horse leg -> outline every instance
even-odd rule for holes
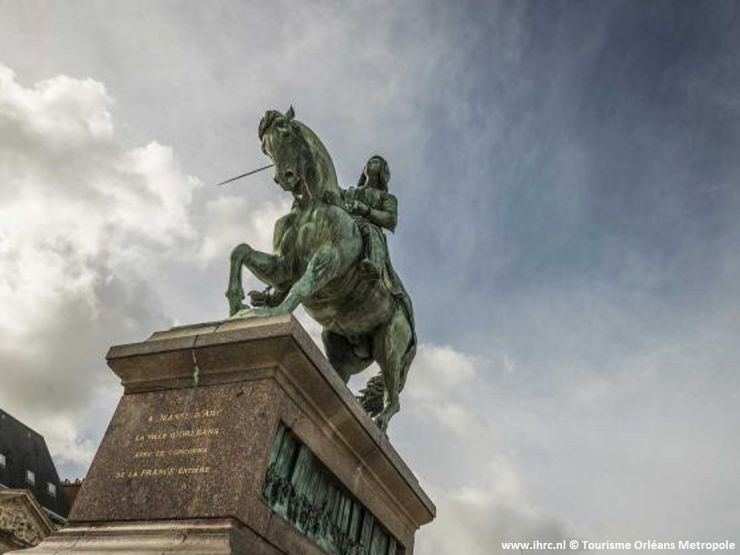
[[[230,312],[231,316],[246,307],[241,302],[245,297],[242,285],[242,266],[246,266],[258,279],[269,285],[276,286],[284,285],[288,279],[288,271],[284,260],[280,257],[255,250],[246,244],[241,244],[234,248],[231,254],[231,262],[229,282],[226,296],[229,301]]]
[[[352,344],[344,336],[326,329],[322,330],[322,339],[328,359],[344,382],[347,383],[352,375],[359,373],[366,369],[374,360],[369,357],[363,358],[356,355]]]
[[[296,309],[301,302],[323,288],[328,283],[339,274],[342,269],[342,261],[338,249],[329,242],[318,248],[313,254],[304,273],[293,284],[285,298],[277,308],[284,312],[291,312]]]
[[[404,310],[399,306],[391,319],[386,325],[382,326],[373,339],[373,354],[381,369],[385,387],[384,407],[381,413],[376,417],[376,422],[381,430],[386,431],[390,420],[400,409],[399,395],[403,385],[404,377],[410,362],[405,356],[413,337],[413,330]]]
[[[245,297],[242,285],[242,266],[244,257],[247,251],[243,248],[247,245],[239,245],[231,252],[230,263],[230,272],[228,286],[225,295],[229,302],[229,315],[232,316],[244,307],[242,302]]]

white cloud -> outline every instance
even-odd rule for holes
[[[419,401],[436,401],[444,397],[447,390],[454,389],[469,384],[476,376],[475,362],[472,357],[459,352],[448,346],[439,346],[431,344],[423,344],[419,350],[414,362],[413,372],[409,374],[408,380],[410,385],[407,395],[412,399]]]
[[[418,550],[431,555],[457,553],[469,555],[484,555],[502,552],[501,541],[556,540],[569,537],[572,527],[565,518],[539,505],[530,493],[530,485],[518,469],[517,452],[491,428],[486,414],[490,407],[475,402],[475,392],[483,383],[483,361],[448,346],[422,344],[412,367],[407,386],[402,395],[403,413],[391,434],[398,433],[402,450],[408,450],[412,457],[435,456],[435,463],[422,465],[430,472],[421,478],[438,509],[437,520],[419,533]],[[512,363],[508,356],[501,355],[503,374],[509,374]],[[421,442],[414,430],[424,429],[424,438]]]
[[[154,142],[133,149],[116,141],[110,99],[102,83],[59,76],[26,88],[18,82],[10,69],[0,64],[0,173],[3,177],[0,211],[0,302],[6,316],[0,321],[0,362],[3,373],[0,405],[33,425],[42,423],[52,450],[62,460],[84,468],[92,452],[91,439],[82,437],[92,398],[106,394],[113,382],[101,359],[105,348],[145,323],[162,325],[167,319],[152,288],[164,264],[194,238],[189,208],[198,180],[182,172],[171,148]]]
[[[480,417],[471,411],[465,403],[466,394],[476,378],[476,371],[474,359],[447,346],[440,346],[429,344],[421,344],[409,375],[408,382],[403,394],[402,402],[417,414],[436,421],[463,438],[473,429],[480,429],[481,425]]]
[[[202,240],[198,254],[198,258],[203,264],[217,261],[224,264],[223,256],[238,244],[247,241],[254,248],[272,253],[272,238],[274,224],[278,218],[289,212],[291,206],[289,197],[271,199],[255,204],[243,197],[226,194],[209,201],[205,207],[202,228]]]
[[[14,132],[29,141],[40,140],[46,149],[59,153],[88,145],[93,145],[112,138],[114,129],[111,115],[108,109],[112,102],[103,84],[90,79],[80,80],[61,75],[38,83],[32,88],[26,88],[17,83],[14,72],[6,66],[0,64],[0,88],[2,92],[0,107],[3,115],[2,130]]]
[[[501,542],[539,540],[544,542],[561,540],[573,537],[569,523],[561,515],[553,514],[528,502],[525,497],[506,497],[499,494],[499,478],[492,476],[489,483],[481,483],[448,491],[432,489],[432,493],[442,502],[438,518],[428,531],[423,529],[418,542],[420,552],[436,555],[459,553],[470,555],[485,555],[506,553],[501,546]]]

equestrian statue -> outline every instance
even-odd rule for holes
[[[268,111],[260,122],[258,134],[262,150],[274,162],[274,180],[284,190],[293,195],[291,211],[276,221],[273,237],[273,254],[257,251],[244,242],[233,249],[227,296],[232,318],[245,318],[290,313],[302,304],[309,315],[322,326],[322,339],[328,359],[345,383],[375,361],[382,372],[369,380],[358,399],[382,431],[386,431],[390,420],[400,409],[399,395],[404,386],[417,346],[411,299],[390,262],[383,228],[393,231],[397,222],[397,199],[387,191],[391,173],[387,163],[381,156],[370,157],[355,188],[340,189],[332,160],[326,148],[310,128],[296,119],[292,106],[286,113]],[[251,307],[243,305],[242,266],[268,286],[264,291],[249,291]]]

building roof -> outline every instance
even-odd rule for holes
[[[68,503],[60,480],[43,436],[4,411],[0,410],[0,488],[27,489],[34,495],[40,505],[55,516],[66,518],[69,511]]]

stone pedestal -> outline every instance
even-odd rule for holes
[[[111,347],[107,363],[121,379],[125,391],[76,500],[67,527],[24,554],[103,553],[172,553],[398,555],[412,555],[415,530],[434,519],[435,507],[392,446],[364,412],[305,331],[292,316],[191,325],[157,333],[142,343]]]

